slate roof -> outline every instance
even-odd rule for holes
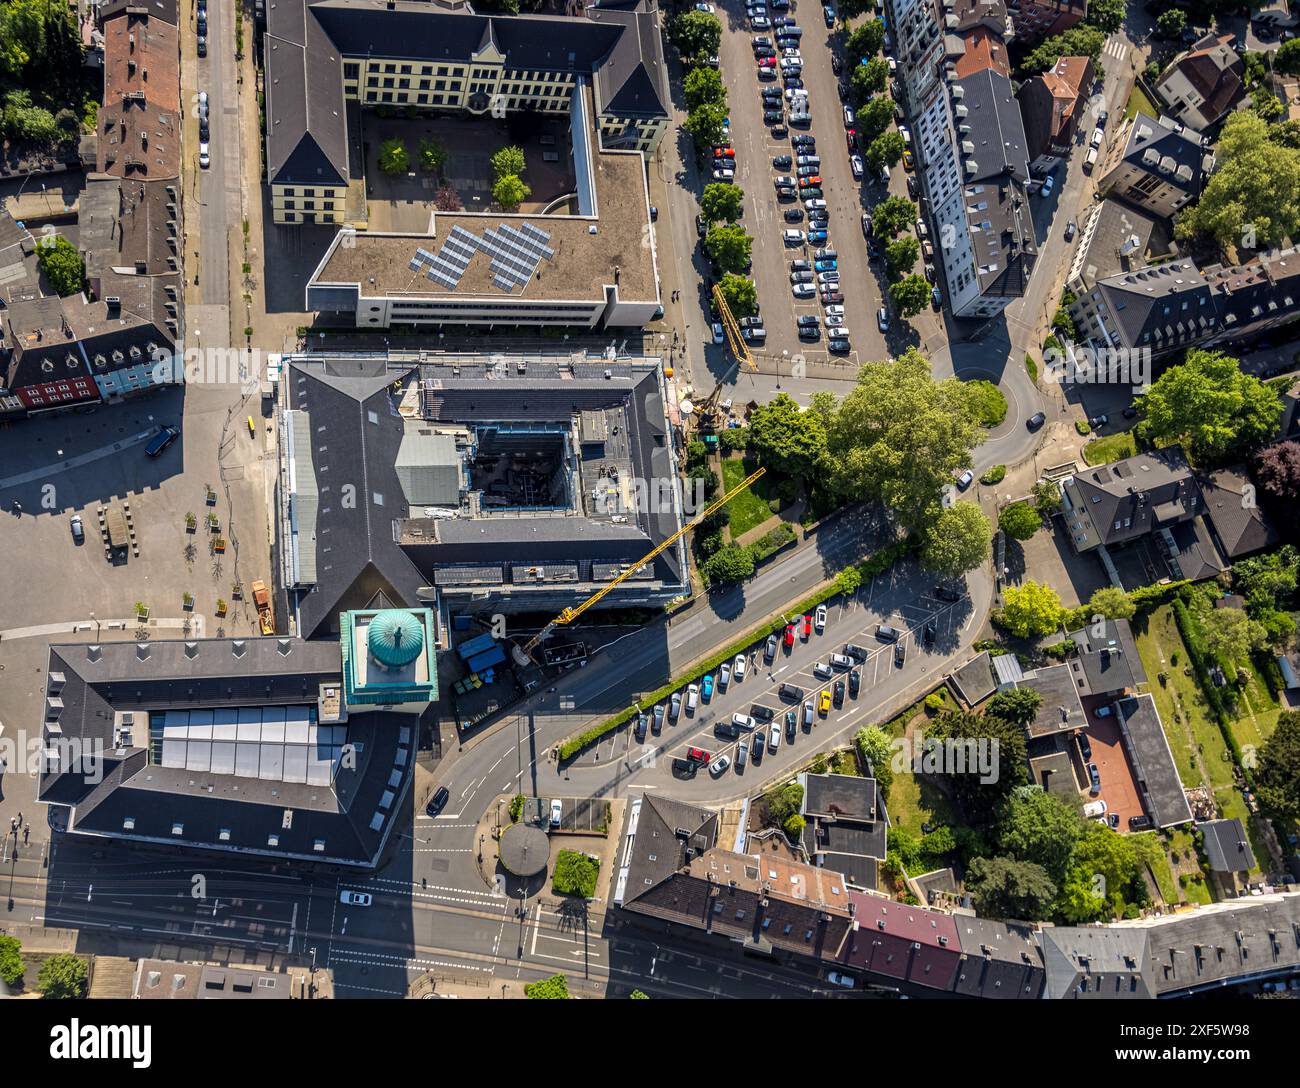
[[[1200,490],[1179,447],[1169,447],[1081,471],[1063,481],[1063,486],[1074,493],[1071,498],[1073,507],[1087,516],[1104,544],[1121,544],[1146,535],[1156,529],[1191,519],[1201,512]]]
[[[1246,831],[1239,817],[1199,822],[1196,827],[1203,833],[1204,850],[1211,870],[1220,873],[1230,873],[1247,872],[1255,867],[1256,860]]]
[[[134,724],[133,747],[117,748],[115,714],[125,712],[316,705],[320,683],[341,681],[338,643],[309,643],[296,639],[253,638],[63,645],[50,647],[47,693],[61,701],[54,719],[63,738],[104,747],[105,758],[102,781],[75,764],[47,769],[39,778],[39,800],[71,806],[71,833],[138,839],[193,848],[228,850],[366,866],[374,865],[392,827],[397,801],[410,783],[416,716],[377,712],[351,715],[345,729],[357,755],[354,767],[340,763],[328,785],[165,766],[151,761],[143,721]]]
[[[1276,325],[1293,318],[1300,309],[1300,251],[1294,248],[1261,253],[1248,263],[1234,267],[1210,266],[1203,271],[1214,293],[1216,306],[1223,331],[1232,339],[1250,335],[1251,328],[1261,324]]]
[[[1064,730],[1078,729],[1087,724],[1072,670],[1068,664],[1058,664],[1032,671],[1015,684],[1019,688],[1027,688],[1037,691],[1042,698],[1034,720],[1028,724],[1028,735],[1032,738],[1049,735]]]
[[[1149,348],[1156,354],[1196,343],[1214,331],[1218,320],[1212,291],[1204,276],[1191,259],[1184,258],[1109,277],[1097,285],[1112,319],[1111,338],[1114,345],[1129,348]]]
[[[991,657],[988,651],[984,651],[954,671],[950,677],[962,698],[973,707],[994,693],[996,685],[992,672]]]
[[[849,891],[855,910],[856,929],[849,934],[838,959],[848,967],[868,972],[879,982],[891,980],[944,991],[950,990],[956,981],[961,955],[955,920],[952,915],[899,903],[863,892]]]
[[[1023,923],[983,919],[968,915],[955,915],[954,920],[961,952],[958,975],[954,983],[954,992],[964,996],[995,999],[1036,1000],[1042,995],[1044,980],[1043,958],[1036,929]]]
[[[278,183],[341,185],[348,180],[348,151],[341,62],[338,50],[303,0],[290,0],[269,5],[264,55],[266,67],[267,176],[270,181]]]
[[[1200,133],[1164,118],[1153,118],[1139,111],[1130,126],[1123,153],[1115,169],[1121,169],[1126,162],[1193,197],[1199,196],[1207,175],[1213,164],[1213,156]],[[1100,183],[1103,189],[1108,186],[1110,174]]]
[[[638,4],[635,10],[588,8],[587,18],[598,25],[616,25],[623,28],[607,57],[597,68],[594,80],[597,108],[603,113],[626,117],[658,118],[670,113],[670,96],[667,86],[660,34],[655,11],[645,10]]]
[[[1128,619],[1103,619],[1099,633],[1092,624],[1067,636],[1076,643],[1076,650],[1068,663],[1082,694],[1103,695],[1126,690],[1134,690],[1147,680]]]
[[[1146,964],[1146,940],[1142,933],[1108,927],[1045,927],[1041,932],[1042,953],[1045,967],[1046,997],[1053,999],[1148,999],[1155,996],[1144,972]]]
[[[1212,472],[1200,483],[1206,512],[1222,549],[1229,559],[1238,559],[1274,545],[1281,539],[1265,512],[1254,500],[1255,489],[1244,466],[1238,465]]]
[[[1243,84],[1244,62],[1232,48],[1233,36],[1229,34],[1218,36],[1211,34],[1201,39],[1166,71],[1156,85],[1156,89],[1168,101],[1175,96],[1166,89],[1173,71],[1180,71],[1203,100],[1195,109],[1209,125],[1221,119],[1246,92]]]
[[[1157,827],[1162,828],[1189,821],[1193,817],[1152,695],[1145,694],[1121,699],[1115,706],[1120,715],[1126,746],[1136,783],[1148,814]]]

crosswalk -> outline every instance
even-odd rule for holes
[[[1127,56],[1128,46],[1127,40],[1120,36],[1113,36],[1106,41],[1103,50],[1104,54],[1117,59],[1123,59]]]

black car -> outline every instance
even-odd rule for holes
[[[769,707],[759,704],[753,704],[750,709],[750,716],[760,721],[767,722],[771,721],[774,716],[774,711]]]
[[[693,777],[697,770],[697,764],[692,760],[680,758],[674,758],[672,762],[672,770],[675,775],[681,777]]]
[[[792,138],[791,142],[793,146],[800,147],[808,147],[810,151],[804,153],[811,153],[811,149],[815,147],[815,137],[805,134],[799,134]]]
[[[1124,418],[1131,419],[1136,417],[1138,413],[1137,407],[1131,405],[1123,409],[1122,414]]]
[[[149,442],[145,448],[145,454],[152,458],[158,457],[175,441],[180,433],[176,428],[169,426],[162,426],[159,431]]]
[[[783,214],[785,221],[795,223],[802,221],[804,214],[803,210],[799,208],[790,208],[785,210]]]
[[[910,197],[915,200],[918,195],[919,189],[919,185],[914,174],[906,174],[907,189]]]
[[[927,644],[933,644],[936,638],[937,632],[937,626],[934,620],[930,620],[925,624],[924,631],[924,642]]]
[[[1091,760],[1092,754],[1090,741],[1086,734],[1080,733],[1078,737],[1080,750],[1085,761]]]
[[[206,35],[201,34],[197,36],[197,53],[198,57],[203,58],[207,56],[207,46]]]
[[[782,683],[778,690],[778,694],[781,699],[788,700],[796,702],[801,701],[804,695],[804,690],[798,686],[786,683]]]
[[[645,714],[639,714],[635,729],[635,737],[638,742],[644,742],[647,734],[648,720]]]
[[[837,54],[832,54],[832,70],[834,74],[839,75],[842,70],[843,64],[841,57]]]
[[[770,134],[773,139],[784,139],[788,137],[789,133],[788,127],[784,124],[779,124],[771,127]]]
[[[816,326],[803,325],[798,328],[798,336],[800,340],[813,341],[818,341],[821,337],[821,330]]]
[[[829,335],[827,345],[829,352],[836,354],[848,354],[851,350],[851,344],[848,338],[837,335]],[[831,333],[837,332],[832,328]]]
[[[792,166],[793,162],[792,156],[788,155],[782,155],[772,158],[772,168],[780,170],[787,170]]]
[[[708,225],[704,218],[700,213],[695,216],[695,222],[697,233],[700,237],[704,237],[707,233],[708,229]]]
[[[900,667],[904,666],[906,653],[904,641],[900,639],[895,645],[894,654],[894,661],[896,666]]]
[[[845,689],[845,683],[841,680],[837,680],[833,687],[833,705],[838,708],[843,704]]]
[[[865,662],[869,656],[869,652],[865,647],[852,643],[846,643],[843,650],[844,654],[859,663]]]
[[[1031,416],[1026,423],[1027,428],[1032,431],[1036,430],[1042,427],[1046,418],[1044,413],[1040,411]]]
[[[850,696],[856,698],[859,693],[861,679],[859,670],[855,670],[850,671],[848,683]]]
[[[797,735],[797,723],[798,719],[796,710],[790,710],[786,712],[784,719],[786,736],[789,741],[793,742]]]
[[[714,725],[714,732],[716,736],[723,738],[736,738],[739,734],[738,729],[729,721],[720,721]]]
[[[934,590],[934,595],[939,598],[946,601],[955,602],[961,599],[962,593],[950,585],[939,584]]]
[[[207,20],[206,11],[200,11],[197,16],[197,24],[196,29],[198,34],[206,37],[207,31]]]
[[[766,737],[766,731],[759,730],[755,732],[752,737],[751,748],[751,759],[756,762],[761,762],[765,747]]]
[[[449,799],[449,790],[445,787],[440,787],[430,799],[426,806],[426,814],[431,818],[439,815],[442,811]]]
[[[784,120],[784,115],[783,111],[777,110],[768,110],[764,112],[763,119],[766,124],[771,125],[776,125],[780,123]]]

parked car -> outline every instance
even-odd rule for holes
[[[372,895],[369,893],[359,892],[348,890],[343,890],[340,895],[340,900],[341,904],[362,907],[369,907],[372,903]]]
[[[901,639],[895,643],[894,650],[894,662],[896,666],[901,668],[905,664],[906,650],[906,643]]]
[[[769,729],[768,748],[770,752],[776,752],[779,748],[781,740],[781,726],[774,722]]]
[[[1090,762],[1087,766],[1091,784],[1090,790],[1090,794],[1094,796],[1099,795],[1101,788],[1101,782],[1098,768],[1095,763]]]
[[[778,697],[784,700],[788,700],[796,702],[803,698],[804,693],[803,689],[793,684],[782,682],[778,689]]]
[[[669,714],[670,720],[676,721],[680,714],[682,703],[682,696],[681,692],[675,692],[671,695]]]
[[[864,162],[861,156],[853,153],[850,157],[850,163],[852,175],[855,180],[862,180],[865,174]]]
[[[796,633],[796,624],[792,622],[786,625],[783,638],[784,644],[787,648],[792,647],[795,641]]]
[[[721,666],[719,672],[719,680],[718,685],[720,690],[725,689],[728,685],[730,681],[730,664],[725,662]]]
[[[859,670],[855,669],[849,673],[849,679],[848,684],[850,697],[856,698],[859,693],[861,678]]]
[[[80,545],[84,543],[84,528],[80,515],[73,514],[71,518],[70,523],[71,534],[75,544]]]
[[[561,826],[563,811],[562,801],[557,798],[552,798],[550,805],[549,822],[552,829],[558,828]]]
[[[753,717],[740,713],[736,713],[732,715],[731,723],[736,727],[747,732],[751,731],[757,726],[757,722]]]
[[[653,710],[653,730],[657,735],[661,730],[665,715],[665,707],[663,703],[658,703]]]
[[[714,687],[714,680],[712,674],[708,674],[703,677],[702,684],[702,693],[703,699],[707,702],[712,698]]]
[[[818,699],[818,711],[821,716],[826,716],[831,708],[832,699],[830,690],[823,689],[819,694]]]
[[[635,737],[638,743],[643,743],[647,737],[648,720],[645,714],[638,714],[637,722],[634,731]]]
[[[145,447],[145,454],[153,459],[159,456],[178,438],[179,431],[174,427],[163,425]]]
[[[1075,236],[1077,229],[1077,225],[1074,219],[1068,221],[1065,233],[1065,240],[1068,242],[1072,241]]]
[[[733,675],[737,681],[742,680],[745,674],[747,661],[744,654],[740,653],[735,656],[733,663]]]
[[[818,633],[820,633],[824,630],[827,620],[827,607],[823,604],[817,606],[815,617],[815,626]]]
[[[814,701],[810,700],[803,703],[803,714],[804,724],[806,728],[813,724],[815,712],[815,706]]]
[[[805,641],[811,637],[813,626],[813,619],[810,614],[806,614],[803,618],[802,636]]]
[[[888,314],[885,308],[881,307],[877,313],[877,321],[878,327],[881,333],[886,334],[889,332],[889,327]]]
[[[957,479],[956,484],[959,489],[964,491],[970,487],[974,478],[972,470],[964,470]]]
[[[694,746],[687,749],[687,758],[697,764],[707,764],[713,756],[707,751]]]
[[[715,777],[721,776],[731,766],[731,758],[725,754],[722,754],[709,765],[709,773]]]
[[[1045,422],[1046,417],[1044,413],[1040,411],[1033,414],[1026,422],[1027,429],[1033,431],[1039,429]]]

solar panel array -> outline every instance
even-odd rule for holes
[[[549,233],[525,222],[519,229],[502,223],[496,230],[486,228],[481,238],[458,225],[454,227],[436,255],[419,247],[408,265],[413,272],[424,272],[432,280],[447,290],[455,290],[475,253],[481,251],[490,255],[494,285],[506,292],[525,285],[534,273],[542,258],[553,259],[555,251],[545,244],[550,241]]]

